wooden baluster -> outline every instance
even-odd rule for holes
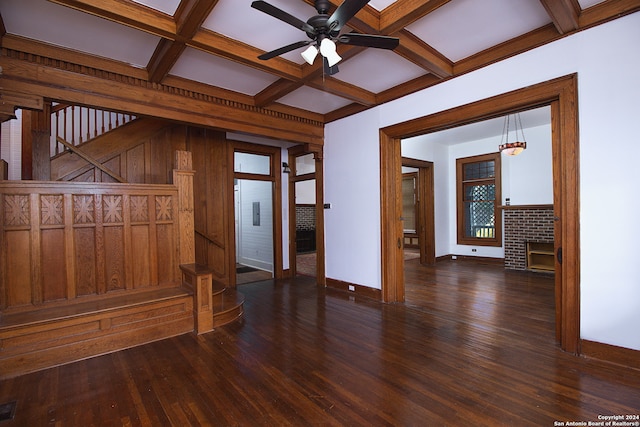
[[[97,109],[94,109],[94,138],[97,137],[98,124],[97,123]]]
[[[82,144],[83,132],[82,133],[83,115],[83,108],[81,105],[79,108],[78,118],[79,126],[79,134],[78,132],[79,138],[78,145]]]
[[[75,143],[75,106],[71,106],[71,142],[73,145],[77,145]]]
[[[60,153],[60,145],[57,141],[56,136],[61,136],[60,133],[60,125],[59,127],[60,122],[59,117],[60,119],[60,110],[55,111],[55,118],[56,128],[54,138],[54,150],[56,155]]]
[[[106,133],[105,132],[105,125],[104,127],[105,121],[105,113],[103,109],[101,113],[102,117],[102,134]]]

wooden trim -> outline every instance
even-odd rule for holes
[[[324,171],[322,146],[319,151],[314,152],[315,165],[316,203],[316,282],[318,286],[323,287],[327,286],[326,282],[325,259],[324,216]]]
[[[381,290],[348,282],[330,278],[326,278],[326,287],[331,288],[337,289],[351,293],[355,294],[358,296],[362,296],[374,299],[380,301],[382,298],[382,294]],[[355,290],[349,290],[351,285]]]
[[[381,214],[381,252],[382,296],[384,302],[404,302],[404,256],[401,242],[403,238],[404,231],[401,219],[402,210],[401,167],[401,138],[393,138],[385,130],[380,130],[380,136]]]
[[[463,192],[465,182],[463,178],[463,169],[465,164],[482,162],[494,160],[494,177],[478,179],[481,184],[491,180],[495,186],[495,202],[502,200],[502,194],[501,189],[502,185],[501,172],[501,153],[497,152],[456,159],[456,204],[457,236],[457,245],[464,245],[483,246],[502,247],[502,216],[495,213],[496,209],[494,205],[494,236],[491,238],[485,238],[469,237],[465,236]]]
[[[580,353],[585,357],[597,359],[631,368],[640,370],[640,351],[602,343],[585,340],[581,340],[581,349]]]
[[[289,141],[323,145],[324,130],[322,122],[308,117],[301,111],[299,115],[289,108],[264,108],[255,106],[251,97],[237,97],[233,100],[207,93],[205,85],[184,88],[167,84],[152,83],[143,79],[61,60],[42,55],[29,54],[3,46],[0,52],[0,65],[3,69],[3,79],[13,92],[21,92],[28,96],[39,96],[67,103],[74,103],[116,111],[122,111],[141,116],[149,116],[196,125],[266,136]]]
[[[235,218],[235,206],[233,185],[234,179],[238,179],[271,182],[273,183],[272,198],[273,226],[273,274],[275,279],[283,278],[282,227],[282,198],[281,155],[281,147],[267,146],[237,141],[229,140],[230,148],[228,161],[231,187],[228,202],[229,208],[228,212],[229,218]],[[247,153],[270,156],[270,174],[266,175],[238,172],[234,172],[234,155],[237,152]],[[230,243],[230,263],[229,267],[230,275],[230,285],[235,288],[236,282],[235,265],[236,261],[235,232],[235,221],[229,221]]]
[[[484,264],[504,266],[504,258],[498,258],[478,256],[460,255],[453,254],[445,255],[445,259],[455,261],[472,262],[480,264]],[[452,259],[455,255],[456,259]]]
[[[562,303],[555,309],[561,311],[561,348],[573,354],[579,352],[579,290],[580,286],[579,231],[580,220],[578,153],[577,76],[573,74],[538,84],[383,128],[380,130],[381,240],[382,290],[385,301],[404,301],[403,257],[398,255],[397,240],[403,236],[399,212],[401,212],[400,147],[401,139],[437,131],[544,105],[552,104],[552,129],[554,168],[554,199],[555,214],[562,226],[562,235],[558,242],[562,245],[564,262],[560,276],[556,271],[557,280],[561,280]]]
[[[402,157],[402,166],[418,168],[418,211],[418,215],[419,219],[417,223],[419,228],[416,234],[418,235],[420,252],[420,263],[433,265],[436,261],[435,254],[435,222],[434,189],[434,171],[433,162],[405,157]]]
[[[501,205],[497,207],[498,209],[507,210],[534,210],[553,209],[554,205],[552,204],[533,204],[531,205]]]

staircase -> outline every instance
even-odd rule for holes
[[[83,181],[85,171],[95,167],[110,175],[117,181],[133,183],[137,181],[121,177],[105,166],[114,157],[134,148],[163,129],[174,125],[165,121],[146,117],[138,118],[132,115],[74,105],[57,104],[52,107],[50,148],[51,154],[51,181]],[[201,333],[234,321],[242,317],[243,311],[244,296],[235,290],[213,281],[212,271],[205,266],[193,264],[189,264],[182,267],[185,285],[192,290],[194,295],[195,331]]]
[[[134,115],[74,105],[62,104],[56,104],[52,106],[51,121],[50,155],[54,157],[68,150],[59,140],[60,139],[75,147],[79,146],[106,133],[116,129],[136,119]]]

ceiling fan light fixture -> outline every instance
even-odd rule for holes
[[[342,58],[337,54],[336,49],[336,45],[332,40],[328,38],[323,38],[320,44],[320,51],[321,55],[327,59],[329,67],[331,67],[338,63]]]
[[[301,55],[306,62],[310,65],[313,65],[313,63],[318,53],[318,49],[313,45],[311,45],[301,53]]]

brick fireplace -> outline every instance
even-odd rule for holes
[[[523,270],[527,269],[527,242],[544,243],[554,243],[554,220],[553,205],[515,205],[513,206],[503,206],[504,218],[504,242],[505,256],[504,261],[506,269]]]

